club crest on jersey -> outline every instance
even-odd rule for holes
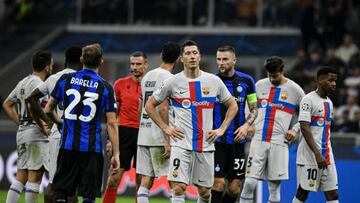
[[[189,108],[191,105],[191,101],[187,99],[186,99],[182,101],[182,106],[185,108]]]
[[[208,95],[210,92],[210,88],[206,87],[204,87],[202,88],[202,92],[204,95]]]
[[[282,100],[286,100],[288,97],[288,92],[285,92],[281,94],[281,98]]]
[[[239,92],[239,93],[243,91],[243,89],[240,85],[236,88],[237,92]]]
[[[315,181],[314,180],[310,180],[309,182],[309,186],[312,187],[316,186],[315,185]]]

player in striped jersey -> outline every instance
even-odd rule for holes
[[[301,137],[297,153],[297,176],[298,186],[296,195],[293,200],[293,203],[303,203],[307,198],[309,191],[324,191],[327,203],[338,203],[338,186],[337,173],[332,150],[330,138],[330,129],[334,111],[332,102],[327,95],[335,91],[336,87],[337,71],[329,67],[321,67],[317,73],[317,90],[310,92],[302,99],[300,107],[299,120],[303,137]]]
[[[53,182],[53,186],[55,193],[55,198],[54,202],[67,202],[69,197],[74,195],[77,187],[79,195],[83,197],[83,202],[95,202],[95,197],[101,195],[102,173],[103,163],[101,131],[101,120],[103,109],[106,113],[107,129],[112,146],[114,155],[111,160],[112,173],[117,173],[120,165],[119,158],[118,135],[118,128],[116,122],[116,103],[112,86],[97,74],[98,70],[103,63],[102,56],[103,52],[100,44],[92,44],[84,47],[82,51],[82,55],[80,59],[84,66],[83,70],[76,72],[63,75],[57,82],[55,87],[51,94],[51,98],[45,109],[45,112],[51,120],[58,125],[62,125],[61,132],[61,143],[58,157],[56,173]],[[63,102],[64,110],[63,121],[58,117],[54,111],[59,102]]]
[[[288,179],[288,143],[293,140],[300,129],[299,122],[290,129],[291,125],[291,121],[296,115],[297,110],[304,93],[300,86],[288,78],[284,77],[284,65],[281,58],[274,56],[266,59],[264,66],[267,72],[268,78],[259,80],[256,84],[256,92],[258,99],[258,117],[256,118],[255,125],[256,130],[251,145],[247,163],[245,184],[240,199],[241,203],[253,202],[253,194],[259,179],[268,180],[269,194],[270,192],[269,202],[280,202],[280,186],[281,180]]]
[[[38,101],[41,97],[50,95],[50,94],[54,88],[57,81],[62,75],[80,70],[82,67],[82,62],[81,64],[80,59],[82,52],[81,47],[74,46],[67,48],[65,55],[65,68],[57,73],[52,75],[41,85],[35,89],[32,93],[27,99],[29,102],[31,107],[30,109],[33,117],[39,117],[48,123],[50,122],[48,118],[45,115]],[[56,163],[59,150],[60,137],[61,137],[60,133],[55,125],[52,126],[49,138],[49,183],[44,193],[44,203],[53,203],[53,196],[52,183],[56,170]],[[63,113],[63,109],[62,105],[58,105],[57,112],[60,117],[61,117]],[[72,202],[76,200],[70,199],[69,202]],[[37,122],[38,126],[42,124]],[[38,121],[40,119],[34,119]]]
[[[242,181],[245,177],[245,141],[244,136],[246,136],[250,127],[256,119],[257,113],[257,101],[254,81],[251,76],[235,70],[236,59],[234,47],[229,46],[223,46],[218,48],[217,53],[217,62],[219,70],[218,76],[220,77],[236,101],[239,109],[237,114],[224,135],[216,140],[215,145],[215,178],[212,190],[212,203],[231,203],[235,202],[240,192],[241,185]],[[214,129],[219,128],[225,116],[227,108],[218,102],[214,106]],[[249,116],[245,119],[245,110],[246,100],[250,110]],[[225,189],[225,177],[227,180],[227,190],[223,198],[223,192]]]
[[[46,126],[40,123],[40,127],[36,125],[34,119],[31,115],[25,100],[35,88],[42,84],[45,79],[51,74],[53,62],[51,53],[43,51],[38,51],[33,55],[32,60],[33,70],[32,74],[21,80],[5,101],[3,105],[5,111],[8,115],[18,126],[18,130],[16,136],[18,159],[17,157],[17,167],[16,180],[11,184],[6,201],[8,203],[17,203],[26,182],[25,198],[26,202],[36,202],[44,169],[48,169],[47,164],[48,144],[48,140],[44,133]]]
[[[163,134],[161,130],[150,118],[143,107],[148,99],[152,94],[152,93],[158,89],[164,80],[173,76],[172,71],[180,55],[180,48],[178,44],[169,42],[164,44],[160,56],[162,61],[160,67],[150,71],[146,74],[142,80],[141,85],[142,96],[139,102],[140,122],[137,145],[136,173],[142,175],[141,182],[137,195],[137,203],[148,203],[149,190],[150,190],[154,180],[154,178],[167,175],[169,166],[170,144],[169,136]],[[162,118],[167,124],[169,121],[169,105],[167,100],[159,106],[158,111],[162,117]]]
[[[152,120],[167,134],[171,137],[171,146],[170,165],[168,175],[168,180],[172,182],[172,195],[171,202],[181,203],[185,201],[185,193],[187,185],[192,184],[198,187],[199,198],[198,203],[211,202],[211,193],[210,189],[213,185],[214,169],[214,152],[215,148],[213,143],[215,139],[224,134],[231,121],[237,113],[237,107],[236,102],[222,81],[217,76],[200,70],[200,52],[196,43],[192,40],[188,40],[183,43],[181,57],[184,67],[183,71],[164,81],[163,85],[151,96],[146,104],[145,109]],[[171,105],[174,109],[174,126],[170,126],[164,122],[156,111],[156,106],[163,102],[170,97]],[[214,104],[217,99],[228,107],[227,114],[220,128],[213,130],[213,112]]]

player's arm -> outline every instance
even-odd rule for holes
[[[113,169],[113,173],[117,173],[120,167],[119,156],[120,156],[119,147],[118,128],[116,117],[116,113],[114,112],[107,112],[106,115],[107,125],[108,135],[111,143],[112,149],[112,158],[111,162],[113,166],[112,169]]]
[[[19,125],[19,116],[16,110],[15,103],[7,99],[6,99],[3,104],[2,106],[6,113],[9,117],[12,121],[13,120],[16,125]]]
[[[218,129],[209,131],[207,140],[209,143],[214,142],[217,138],[223,135],[233,119],[236,115],[238,111],[238,107],[236,102],[234,98],[232,96],[223,103],[227,108],[227,111],[224,119],[221,125]]]
[[[301,131],[306,142],[315,156],[319,169],[326,168],[326,163],[322,156],[320,152],[317,148],[310,129],[310,122],[304,121],[300,121],[300,123]]]
[[[32,116],[32,117],[37,124],[43,131],[44,133],[48,135],[49,131],[47,127],[53,124],[51,122],[49,119],[45,114],[40,104],[39,99],[44,96],[45,96],[37,87],[32,93],[26,100],[27,105],[29,106],[29,110]],[[46,124],[42,123],[45,122]],[[45,125],[47,124],[48,126]]]
[[[168,125],[169,125],[169,105],[168,100],[166,100],[160,104],[159,107],[159,114],[162,120]],[[161,156],[164,158],[169,158],[170,154],[170,139],[169,135],[167,135],[164,131],[163,135],[164,139],[164,147],[165,151],[163,155]]]
[[[145,105],[145,109],[147,113],[150,117],[160,128],[164,133],[174,138],[175,139],[180,139],[184,138],[183,132],[179,128],[175,128],[171,127],[163,121],[160,115],[156,110],[156,105],[157,107],[160,103],[153,97],[155,96],[151,96],[148,100]]]
[[[58,115],[56,114],[55,109],[58,103],[58,100],[54,99],[56,98],[51,97],[49,101],[45,107],[44,111],[47,116],[52,122],[56,123],[59,129],[62,123],[62,121]]]
[[[235,138],[234,139],[235,142],[239,142],[244,139],[244,138],[248,133],[249,129],[253,124],[255,120],[257,117],[258,113],[257,100],[256,93],[252,93],[252,94],[247,95],[247,101],[249,109],[249,114],[246,119],[246,122],[235,131],[234,134],[236,134]]]

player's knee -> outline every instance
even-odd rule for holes
[[[337,190],[332,190],[334,191],[329,191],[325,192],[326,199],[327,201],[338,200],[339,197],[338,192]]]
[[[303,202],[307,199],[308,195],[309,192],[305,190],[299,185],[296,193],[296,198],[301,201]]]
[[[182,183],[174,183],[173,186],[173,191],[176,196],[184,195],[186,190],[186,184]]]
[[[239,195],[240,191],[240,185],[230,184],[228,187],[228,195],[231,197],[237,197]]]
[[[213,189],[217,191],[224,191],[225,185],[226,183],[224,178],[215,178],[213,186]]]
[[[198,187],[198,192],[200,197],[204,199],[209,199],[211,195],[211,190],[205,187]]]
[[[280,202],[280,181],[269,181],[268,186],[269,186],[270,200],[274,202]]]
[[[257,185],[258,180],[255,178],[251,177],[247,177],[245,180],[244,185],[244,189],[242,190],[246,193],[253,194],[254,191]]]

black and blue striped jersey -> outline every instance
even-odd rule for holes
[[[63,103],[64,109],[61,142],[61,148],[76,151],[102,153],[101,130],[101,118],[103,110],[107,112],[116,112],[116,102],[112,86],[102,78],[95,71],[88,69],[84,69],[80,71],[63,75],[58,81],[51,95],[55,99]]]
[[[231,77],[227,77],[221,76],[219,72],[216,75],[221,78],[224,83],[234,98],[238,105],[238,112],[226,131],[223,136],[219,137],[215,142],[220,142],[226,144],[234,144],[234,133],[238,127],[244,124],[245,120],[245,108],[246,102],[251,94],[253,97],[256,92],[253,76],[246,74],[235,70],[235,74]],[[216,101],[214,109],[214,119],[213,126],[215,130],[220,127],[225,117],[227,110],[226,106]]]

